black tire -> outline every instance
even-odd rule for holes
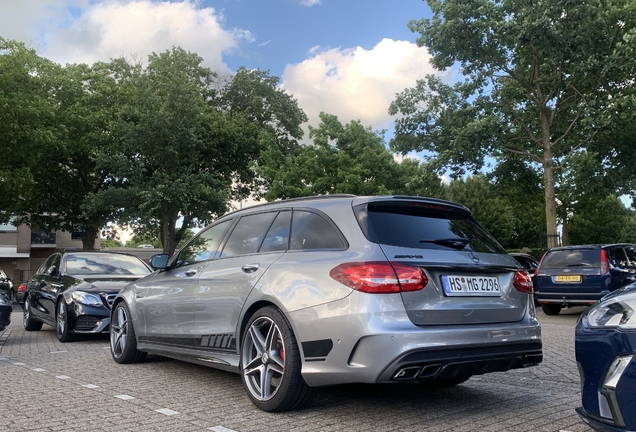
[[[259,409],[269,412],[276,412],[298,409],[309,403],[315,390],[306,384],[301,375],[301,358],[299,348],[291,327],[284,316],[277,308],[270,306],[261,309],[252,315],[247,325],[241,344],[241,375],[248,395],[251,400]],[[266,382],[266,386],[261,385],[261,380],[264,375]]]
[[[68,308],[64,300],[60,299],[56,307],[56,332],[58,340],[63,343],[67,342],[71,342],[77,339],[76,335],[73,334],[69,324],[68,313]]]
[[[543,304],[542,307],[543,312],[547,315],[558,315],[563,307],[561,305],[551,304]]]
[[[461,384],[468,380],[472,376],[467,376],[461,377],[446,379],[428,380],[421,380],[420,383],[424,386],[428,388],[437,389],[442,388],[446,388]]]
[[[122,301],[116,305],[111,314],[110,333],[110,348],[112,357],[117,363],[124,364],[129,364],[141,362],[146,359],[147,353],[137,350],[137,342],[132,321],[130,317],[130,312],[125,302]]]
[[[30,300],[26,296],[24,300],[23,311],[23,326],[26,331],[38,331],[42,328],[43,322],[35,321],[32,315],[31,310]]]

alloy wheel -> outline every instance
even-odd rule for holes
[[[272,319],[266,316],[261,316],[254,321],[249,328],[243,347],[242,358],[243,372],[248,390],[257,400],[266,401],[274,397],[279,389],[285,372],[285,348],[280,329]]]
[[[58,305],[57,322],[57,329],[58,335],[64,335],[66,331],[67,326],[67,322],[66,309],[64,304],[64,300],[60,301]]]
[[[128,317],[126,311],[123,307],[118,307],[113,316],[111,324],[110,338],[111,350],[114,356],[118,358],[122,356],[127,344],[128,338]]]
[[[24,301],[23,312],[23,326],[26,328],[28,326],[30,318],[30,302],[28,298],[27,297]]]

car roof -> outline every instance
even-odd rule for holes
[[[246,208],[227,213],[221,217],[224,218],[240,213],[249,212],[269,208],[274,208],[282,206],[286,207],[290,204],[307,204],[338,200],[351,202],[355,200],[355,204],[361,204],[369,202],[395,200],[395,202],[404,201],[419,201],[432,204],[437,204],[446,205],[461,210],[469,215],[471,211],[466,207],[457,203],[437,198],[416,196],[396,195],[366,196],[360,196],[349,194],[332,194],[330,195],[317,195],[304,197],[292,198],[254,205]]]
[[[636,247],[636,245],[629,243],[611,243],[609,244],[590,244],[582,245],[562,246],[553,248],[549,250],[549,252],[554,251],[566,250],[579,249],[597,249],[614,247],[627,246],[631,246]]]

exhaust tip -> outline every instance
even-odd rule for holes
[[[394,380],[402,381],[403,380],[408,380],[416,378],[422,368],[418,366],[412,366],[410,367],[406,367],[399,370],[393,377]]]

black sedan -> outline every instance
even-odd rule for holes
[[[582,419],[597,431],[636,431],[636,284],[631,284],[608,295],[582,314],[576,327],[575,340],[576,358],[581,378],[582,407],[577,410]]]
[[[13,299],[13,285],[11,280],[2,269],[1,267],[0,269],[0,292],[2,292],[6,294],[10,301],[14,300]]]
[[[9,298],[4,292],[0,291],[0,331],[3,331],[10,323],[11,316],[12,310],[12,302]]]
[[[150,268],[140,259],[131,255],[107,252],[78,251],[52,254],[26,284],[23,308],[24,312],[23,321],[24,328],[28,331],[38,331],[45,324],[56,327],[58,339],[62,342],[73,341],[77,335],[109,332],[110,316],[110,305],[119,291],[127,284],[151,273]]]

